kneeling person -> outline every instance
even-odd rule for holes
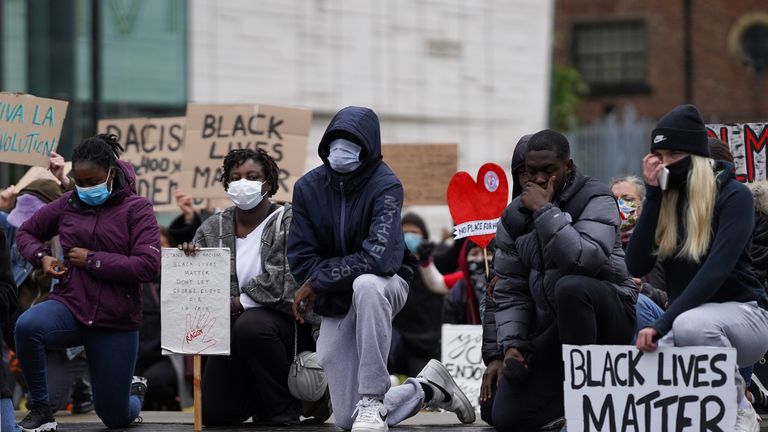
[[[415,259],[406,252],[400,217],[404,191],[398,179],[382,159],[378,117],[371,109],[349,106],[337,113],[326,130],[318,149],[323,165],[309,172],[296,183],[293,196],[294,214],[288,241],[288,259],[295,280],[303,284],[294,298],[294,312],[299,320],[303,320],[303,312],[311,308],[323,317],[316,349],[326,372],[337,426],[355,431],[383,431],[414,415],[424,406],[428,405],[456,412],[462,422],[470,423],[475,421],[474,409],[440,362],[432,359],[416,378],[410,378],[402,385],[391,388],[386,364],[391,341],[392,319],[406,303],[409,282],[415,269]]]

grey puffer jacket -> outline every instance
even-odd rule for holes
[[[611,282],[627,302],[635,304],[637,291],[626,268],[620,240],[620,222],[617,205],[607,185],[583,175],[574,169],[571,178],[563,191],[555,201],[532,213],[523,206],[518,196],[503,213],[496,235],[497,246],[494,267],[499,278],[494,291],[498,342],[502,353],[512,347],[531,353],[530,341],[542,332],[555,320],[554,299],[554,286],[560,278],[567,275],[581,275]]]
[[[257,303],[292,316],[292,304],[298,285],[291,274],[286,255],[286,242],[293,215],[291,204],[280,205],[273,203],[270,208],[270,213],[280,212],[267,221],[262,236],[261,260],[262,272],[258,277],[251,279],[243,290]],[[225,247],[231,250],[231,265],[230,296],[240,296],[240,291],[236,268],[236,245],[234,231],[234,215],[235,207],[230,207],[206,219],[196,231],[193,242],[201,247]],[[305,319],[314,324],[319,324],[319,317],[308,313]]]

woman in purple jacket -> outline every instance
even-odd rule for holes
[[[45,348],[61,348],[84,345],[89,363],[96,412],[107,427],[116,428],[129,425],[139,416],[147,380],[132,376],[137,355],[138,335],[142,314],[141,283],[155,281],[160,271],[160,235],[152,204],[136,194],[135,174],[130,164],[118,159],[122,148],[114,135],[103,134],[86,139],[73,150],[73,175],[76,188],[41,209],[20,227],[17,236],[19,250],[25,258],[59,280],[47,300],[27,310],[19,319],[16,326],[17,352],[29,390],[28,406],[30,411],[20,424],[25,431],[56,431],[57,425],[49,407],[45,365]],[[65,258],[60,263],[44,242],[59,234]]]

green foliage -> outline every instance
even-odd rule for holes
[[[566,131],[570,130],[578,126],[578,119],[576,115],[576,108],[580,100],[582,95],[586,94],[588,87],[577,70],[573,67],[555,64],[552,69],[551,90],[550,121],[551,127],[557,130]]]

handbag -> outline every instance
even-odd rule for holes
[[[297,325],[294,321],[294,359],[290,367],[288,377],[288,388],[291,395],[297,399],[306,402],[314,402],[320,400],[325,394],[328,386],[325,372],[319,364],[317,353],[310,351],[303,351],[297,354]]]

